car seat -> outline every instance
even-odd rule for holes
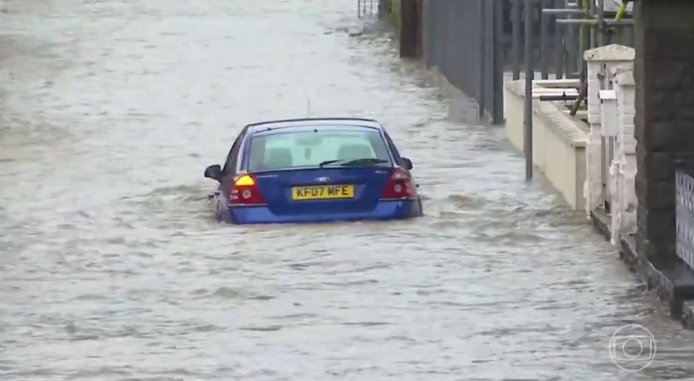
[[[365,144],[351,144],[349,145],[345,145],[341,147],[338,152],[337,160],[349,160],[367,158],[374,158],[373,152],[370,146]]]
[[[263,163],[263,168],[266,170],[282,169],[292,167],[293,163],[293,158],[290,150],[286,148],[271,148],[266,151],[265,159]]]

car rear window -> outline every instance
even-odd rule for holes
[[[250,148],[249,171],[279,170],[306,167],[317,167],[320,163],[331,160],[346,160],[368,158],[384,160],[386,165],[390,164],[387,147],[381,135],[376,130],[358,130],[331,130],[323,131],[309,130],[285,132],[279,131],[252,137]]]

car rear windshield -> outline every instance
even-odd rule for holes
[[[318,167],[322,163],[339,160],[375,159],[371,165],[390,165],[390,161],[387,147],[381,135],[376,130],[356,129],[354,130],[329,130],[323,131],[309,130],[285,132],[277,131],[252,137],[250,149],[249,172],[309,167]]]

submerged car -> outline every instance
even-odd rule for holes
[[[313,118],[270,121],[247,125],[240,133],[231,147],[224,166],[212,165],[205,170],[204,176],[219,182],[218,189],[207,198],[219,221],[237,224],[286,223],[406,219],[423,215],[422,203],[417,191],[417,186],[410,171],[413,167],[411,160],[401,156],[384,127],[375,120],[352,118]]]

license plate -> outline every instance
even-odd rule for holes
[[[292,188],[292,200],[318,200],[341,199],[349,199],[354,198],[354,185],[334,185],[332,186],[320,186],[298,187]]]

